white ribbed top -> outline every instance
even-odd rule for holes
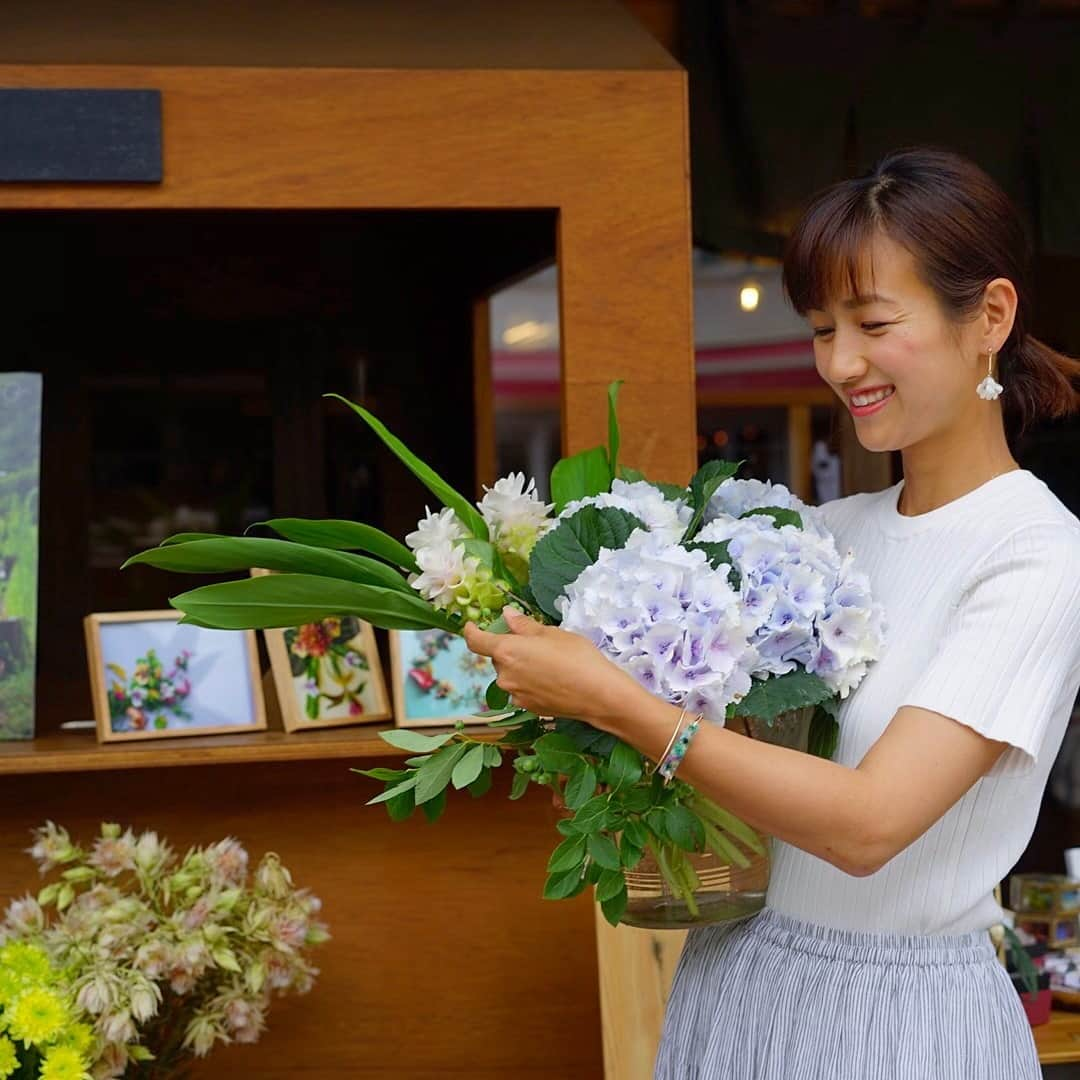
[[[925,833],[872,876],[852,877],[812,854],[775,839],[767,905],[796,917],[833,927],[929,934],[988,928],[1002,919],[992,889],[1013,868],[1031,838],[1049,772],[1061,743],[1080,684],[1080,522],[1032,472],[1015,469],[928,513],[904,517],[895,508],[904,481],[879,492],[857,494],[825,503],[819,510],[842,550],[853,548],[857,567],[869,575],[875,597],[885,605],[885,649],[860,684],[840,706],[840,741],[833,760],[854,767],[860,762],[902,705],[931,709],[1010,746],[991,769]]]

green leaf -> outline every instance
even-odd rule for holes
[[[624,832],[620,840],[619,851],[620,863],[624,869],[631,869],[637,865],[644,853],[644,849],[633,843]]]
[[[580,870],[576,868],[549,875],[547,879],[543,894],[544,899],[563,899],[568,898],[576,892],[581,879]]]
[[[642,822],[635,818],[628,818],[624,823],[622,833],[636,846],[642,848],[646,847],[649,836],[648,831]]]
[[[751,690],[738,702],[734,704],[734,716],[750,716],[768,721],[789,710],[817,705],[834,696],[834,692],[821,677],[800,668],[782,675],[773,675],[764,680],[754,679]]]
[[[433,823],[439,819],[445,809],[447,800],[447,792],[445,788],[430,799],[422,803],[422,809],[429,823]]]
[[[323,396],[334,398],[342,402],[359,415],[383,442],[444,505],[451,508],[475,538],[489,540],[488,528],[482,516],[468,500],[454,489],[432,469],[418,458],[369,411],[337,394],[331,393]]]
[[[534,748],[545,771],[569,774],[582,765],[583,759],[580,751],[568,736],[553,731],[536,740]]]
[[[569,736],[583,753],[589,753],[605,757],[609,756],[615,745],[619,741],[615,735],[605,732],[582,721],[570,718],[556,718],[556,731]]]
[[[604,870],[597,883],[596,898],[601,903],[617,895],[620,890],[625,890],[625,880],[620,867],[616,867]]]
[[[467,789],[474,798],[480,797],[488,792],[492,786],[492,771],[488,768],[484,768],[476,780],[469,784]]]
[[[378,627],[390,629],[441,629],[460,634],[460,624],[434,608],[416,594],[408,594],[392,589],[306,574],[287,574],[269,575],[203,586],[171,598],[170,603],[185,614],[184,622],[220,629],[261,629],[279,627],[289,628],[344,615],[355,615]]]
[[[644,818],[646,826],[662,841],[670,840],[666,826],[666,815],[664,809],[660,807],[655,807],[645,813]]]
[[[485,700],[488,708],[494,711],[503,711],[508,707],[510,698],[509,693],[498,685],[497,679],[493,679],[487,687],[485,694]]]
[[[666,830],[672,841],[680,848],[687,851],[700,851],[704,845],[704,831],[701,820],[683,805],[669,806],[664,812]]]
[[[195,540],[228,538],[223,534],[204,533],[194,532],[183,532],[166,537],[159,542],[159,546],[166,546],[176,544],[182,544]]]
[[[754,507],[741,514],[739,518],[745,518],[756,515],[770,516],[774,521],[777,528],[789,524],[801,529],[803,525],[801,517],[797,511],[788,508],[774,507]]]
[[[642,756],[636,749],[624,742],[618,741],[614,747],[606,767],[606,775],[608,784],[614,789],[629,787],[637,783],[643,773],[643,761]]]
[[[286,539],[308,545],[336,550],[357,550],[366,551],[411,572],[418,572],[419,568],[411,551],[397,540],[375,527],[362,523],[338,519],[315,520],[296,518],[276,518],[250,525],[246,531],[259,526],[264,526],[272,529]]]
[[[689,486],[691,504],[694,509],[694,514],[682,538],[684,543],[695,536],[699,528],[708,504],[716,490],[724,480],[734,476],[742,462],[735,463],[726,461],[713,460],[705,463],[695,474]]]
[[[433,752],[454,738],[454,733],[447,733],[431,736],[427,736],[415,731],[407,729],[395,729],[378,732],[379,736],[387,743],[397,748],[412,752]]]
[[[623,465],[615,470],[619,478],[629,483],[646,481],[645,475],[639,470]]]
[[[619,925],[625,911],[628,901],[628,893],[624,882],[622,889],[613,896],[602,902],[601,907],[603,915],[610,925],[615,926]]]
[[[670,501],[685,501],[689,498],[688,488],[675,484],[660,482],[652,482],[655,487]]]
[[[414,788],[410,788],[394,798],[387,801],[386,806],[388,814],[393,821],[400,821],[408,819],[415,810],[415,797]]]
[[[562,842],[554,849],[547,865],[548,873],[558,873],[573,869],[578,869],[584,860],[586,851],[586,839],[583,835],[569,837]]]
[[[561,513],[567,504],[575,500],[610,491],[611,472],[606,449],[602,447],[594,447],[559,460],[552,469],[550,480],[550,488],[556,514]]]
[[[728,541],[720,542],[701,542],[693,541],[685,544],[687,550],[699,549],[704,551],[712,568],[717,569],[721,566],[726,564],[728,568],[727,579],[733,589],[737,590],[741,589],[742,574],[729,553]]]
[[[512,781],[510,799],[515,800],[519,799],[524,795],[528,788],[530,783],[530,778],[529,774],[521,773],[515,773]]]
[[[417,595],[398,570],[365,556],[330,550],[271,538],[225,537],[210,539],[200,539],[147,550],[131,557],[123,565],[145,564],[172,571],[199,573],[220,573],[259,568],[280,572],[309,574],[398,590],[411,596]]]
[[[590,857],[601,866],[609,870],[618,870],[621,866],[618,850],[612,840],[603,834],[595,833],[588,836],[587,846]]]
[[[833,758],[838,744],[840,731],[838,722],[827,710],[823,703],[816,708],[811,721],[807,751],[812,755],[829,760]]]
[[[369,770],[351,769],[350,771],[381,781],[397,781],[409,775],[409,770],[398,770],[380,767]]]
[[[587,802],[577,810],[571,822],[577,832],[586,833],[599,831],[606,827],[610,820],[611,812],[607,795],[598,795]]]
[[[416,774],[412,774],[406,779],[399,783],[386,789],[378,795],[367,801],[366,805],[373,805],[386,801],[411,790],[415,788],[418,778]]]
[[[617,460],[620,447],[620,435],[617,414],[617,398],[624,380],[617,380],[608,385],[608,418],[609,440],[608,449],[609,487],[610,489],[610,479],[618,476],[617,467]]]
[[[502,755],[500,750],[496,745],[489,743],[484,744],[484,753],[483,762],[486,767],[496,768],[500,766],[502,762]]]
[[[650,787],[636,785],[628,790],[620,792],[617,798],[621,808],[625,811],[640,814],[648,810],[653,803]]]
[[[563,797],[565,803],[568,809],[577,810],[596,794],[597,776],[595,771],[591,765],[586,765],[585,767],[574,772],[567,782]]]
[[[634,529],[645,527],[640,519],[626,511],[610,507],[600,509],[588,505],[582,508],[553,529],[538,541],[533,549],[530,561],[530,585],[540,608],[555,619],[559,617],[554,602],[563,592],[565,587],[596,561],[601,548],[621,549]]]
[[[460,757],[451,774],[451,782],[454,788],[459,790],[467,786],[477,779],[484,765],[485,747],[482,743],[475,743],[469,747],[466,753]]]
[[[442,748],[432,755],[418,771],[415,797],[417,805],[421,805],[444,789],[449,782],[454,769],[458,762],[469,749],[469,743],[459,742]]]

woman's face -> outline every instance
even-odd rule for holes
[[[980,402],[974,390],[979,378],[978,328],[974,322],[958,325],[947,318],[933,292],[918,276],[913,255],[881,233],[876,236],[867,253],[872,273],[863,274],[865,297],[837,296],[826,310],[812,309],[806,314],[813,330],[816,368],[851,413],[858,439],[870,451],[897,451],[962,422],[964,413]]]

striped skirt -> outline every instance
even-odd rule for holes
[[[1031,1029],[1018,996],[985,930],[945,936],[839,930],[800,920],[767,908],[750,920],[690,930],[675,973],[655,1067],[654,1080],[1042,1080]]]

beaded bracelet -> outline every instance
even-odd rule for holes
[[[665,785],[671,780],[682,759],[691,740],[698,729],[703,719],[703,714],[698,714],[677,739],[670,751],[664,759],[658,770],[664,779]]]
[[[685,704],[681,710],[669,741],[657,762],[652,768],[651,773],[655,773],[659,771],[661,765],[667,757],[673,746],[679,734],[686,711]]]

